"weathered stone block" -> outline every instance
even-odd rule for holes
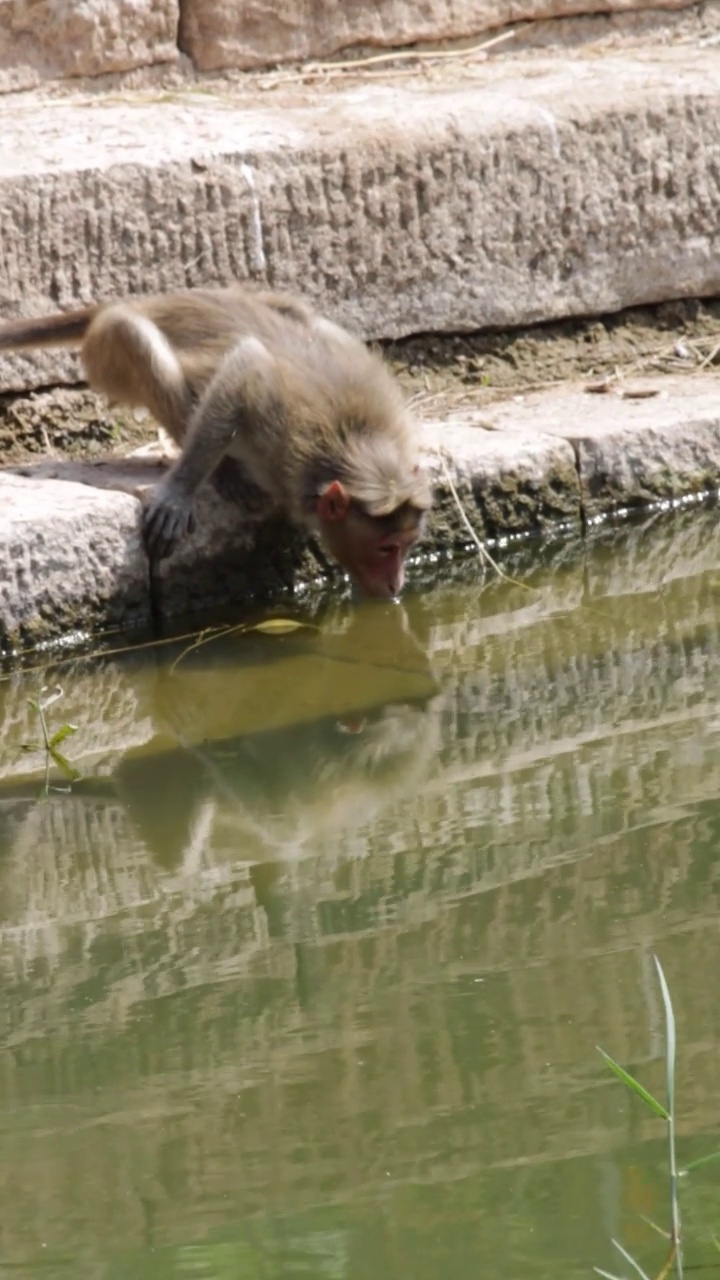
[[[0,0],[0,92],[29,87],[45,79],[80,76],[94,76],[109,72],[118,72],[177,58],[176,36],[178,21],[178,0],[63,0],[59,4],[54,0]]]
[[[666,420],[662,415],[657,422],[646,423],[641,430],[629,423],[608,424],[605,430],[589,433],[577,441],[578,464],[585,511],[590,518],[621,508],[639,508],[654,503],[677,499],[688,494],[708,492],[720,486],[720,404],[713,411],[688,423],[686,419]]]
[[[366,0],[312,0],[311,4],[278,6],[270,0],[185,0],[181,8],[180,44],[201,70],[228,67],[246,68],[326,56],[353,45],[402,46],[416,42],[458,39],[514,23],[589,13],[625,12],[649,8],[680,9],[689,5],[693,0],[591,0],[427,0],[419,5],[413,0],[381,0],[370,5]]]
[[[580,522],[580,491],[573,447],[566,442],[537,432],[500,433],[486,430],[470,422],[428,423],[423,433],[438,493],[430,535],[438,550],[457,542],[468,544],[469,537],[448,484],[449,477],[466,514],[479,538],[496,538],[518,533],[543,532],[561,522]]]
[[[80,484],[23,478],[5,473],[0,474],[0,619],[0,650],[112,626],[149,626],[151,619],[148,568],[140,537],[137,501],[124,493],[100,492]]]
[[[289,96],[261,109],[242,87],[216,99],[195,93],[153,103],[131,95],[121,104],[57,101],[7,110],[3,122],[3,170],[0,179],[0,308],[4,315],[38,313],[117,294],[252,279],[299,291],[349,326],[372,336],[525,324],[560,316],[595,313],[676,296],[720,293],[717,216],[720,199],[720,48],[533,63],[533,74],[487,66],[481,79],[442,91],[373,84],[323,94],[321,105]],[[49,381],[52,364],[18,357],[0,362],[0,386],[10,389]]]
[[[249,491],[247,501],[226,501],[210,483],[203,485],[195,499],[195,529],[166,560],[154,565],[149,573],[155,620],[166,620],[178,615],[248,606],[255,600],[272,598],[321,576],[322,569],[307,551],[305,539],[285,522],[268,519],[268,503],[261,493]],[[159,480],[167,467],[160,446],[148,446],[141,454],[102,461],[75,462],[51,459],[10,469],[4,474],[18,474],[35,483],[57,481],[76,490],[79,483],[100,496],[106,491],[111,510],[118,492],[141,500]],[[33,513],[32,488],[25,519],[31,521]],[[76,553],[82,555],[82,543]]]
[[[583,514],[589,519],[625,508],[637,508],[690,495],[710,492],[720,487],[720,378],[709,374],[695,378],[672,377],[639,379],[626,387],[621,384],[607,394],[591,394],[579,387],[530,394],[490,408],[486,414],[496,430],[519,431],[538,430],[571,443],[576,455]]]

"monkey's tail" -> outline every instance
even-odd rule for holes
[[[0,325],[0,349],[11,350],[21,350],[25,348],[72,345],[83,338],[97,310],[94,305],[83,309],[34,319],[19,320]]]

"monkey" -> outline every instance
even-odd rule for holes
[[[146,408],[180,447],[180,456],[152,491],[143,508],[143,534],[152,562],[163,560],[195,528],[194,495],[210,477],[223,495],[241,493],[247,480],[300,529],[316,536],[323,551],[336,561],[364,595],[394,599],[403,587],[406,556],[421,535],[431,503],[430,486],[407,409],[386,363],[359,339],[294,296],[235,284],[226,287],[190,290],[97,303],[83,309],[0,325],[0,351],[77,344],[88,384],[118,404]]]

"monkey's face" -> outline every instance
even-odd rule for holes
[[[354,584],[367,596],[388,599],[398,596],[404,583],[406,556],[421,535],[424,513],[415,510],[410,514],[405,504],[401,516],[372,517],[357,504],[352,502],[340,482],[335,482],[319,497],[317,511],[319,536],[324,548],[350,576]]]

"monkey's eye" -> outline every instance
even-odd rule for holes
[[[393,544],[392,545],[386,544],[378,546],[378,555],[382,558],[388,558],[397,554],[400,549],[399,545]]]

